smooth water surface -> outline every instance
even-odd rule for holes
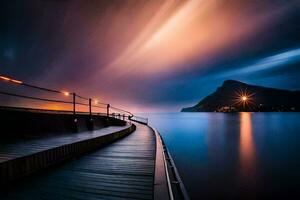
[[[145,114],[149,119],[149,123],[155,127],[161,134],[174,160],[191,199],[259,199],[276,198],[289,199],[300,199],[300,113],[234,113],[230,114],[220,113],[172,113],[168,114]]]

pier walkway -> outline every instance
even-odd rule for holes
[[[5,83],[37,91],[42,91],[46,95],[27,95],[14,91],[0,91],[0,95],[12,98],[25,99],[32,102],[33,107],[11,107],[7,105],[0,106],[1,133],[0,138],[0,199],[52,199],[67,199],[84,200],[103,199],[107,200],[126,199],[141,199],[168,200],[180,199],[189,200],[174,163],[159,133],[148,125],[148,119],[137,116],[126,110],[101,102],[96,99],[79,95],[76,91],[70,92],[63,90],[43,87],[39,85],[33,85],[11,77],[0,75],[0,80]],[[36,102],[47,102],[52,104],[68,106],[73,109],[61,110],[49,110],[41,109]]]
[[[86,131],[78,133],[67,133],[51,136],[41,138],[22,140],[15,142],[11,142],[0,145],[0,163],[37,153],[58,147],[82,141],[99,137],[107,135],[115,132],[120,131],[129,127],[129,125],[124,126],[111,126],[97,130],[91,131]]]
[[[155,162],[156,144],[156,138],[152,129],[144,125],[136,124],[136,130],[128,136],[92,153],[85,155],[78,159],[65,164],[42,173],[37,176],[29,177],[17,183],[3,194],[1,195],[1,199],[93,199],[153,199]]]

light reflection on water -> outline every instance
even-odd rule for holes
[[[242,173],[241,175],[247,180],[245,181],[250,181],[252,180],[250,179],[254,177],[255,165],[256,159],[254,143],[253,139],[252,126],[252,113],[248,113],[244,112],[246,113],[240,113],[240,148],[239,153],[240,165],[240,169]]]
[[[163,114],[145,114],[149,119],[150,124],[154,126],[160,131],[173,157],[180,174],[192,199],[263,199],[272,197],[277,198],[281,197],[285,199],[289,196],[299,195],[298,188],[300,185],[300,125],[300,113],[235,113],[231,114],[215,113],[165,113]]]

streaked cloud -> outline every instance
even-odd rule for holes
[[[280,0],[200,0],[180,1],[176,0],[102,1],[38,1],[22,1],[17,3],[6,1],[0,1],[0,17],[4,19],[0,27],[0,64],[1,72],[31,83],[35,83],[47,87],[76,91],[84,96],[90,96],[125,108],[137,110],[158,110],[179,108],[187,103],[193,103],[210,92],[228,78],[237,78],[244,74],[243,81],[254,80],[260,73],[283,67],[290,63],[299,61],[299,49],[300,44],[299,31],[299,0],[284,1]],[[269,77],[268,85],[273,85],[275,78]],[[298,85],[294,79],[293,88]],[[253,74],[250,78],[244,75]],[[291,50],[276,54],[287,49]],[[288,79],[284,77],[276,80]]]
[[[264,58],[258,60],[249,65],[245,66],[241,66],[237,69],[232,70],[221,74],[219,77],[223,77],[223,78],[242,75],[250,75],[253,73],[258,73],[262,71],[269,70],[280,67],[284,67],[288,64],[295,62],[300,61],[300,48],[290,50],[280,53]]]
[[[185,70],[194,63],[199,62],[205,63],[209,59],[217,55],[231,46],[249,39],[254,34],[272,24],[279,17],[290,9],[291,9],[294,2],[279,6],[269,6],[268,11],[256,9],[256,12],[240,11],[245,9],[242,4],[235,7],[227,4],[224,0],[216,1],[186,1],[180,5],[175,1],[168,1],[160,6],[156,14],[137,36],[121,54],[113,57],[111,62],[104,66],[105,70],[100,69],[98,74],[108,73],[123,76],[138,73],[144,76],[151,76],[159,73],[160,75],[174,73]]]

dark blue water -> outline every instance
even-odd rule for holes
[[[169,114],[145,114],[149,119],[150,124],[159,130],[170,151],[189,194],[192,199],[265,199],[269,198],[294,199],[300,199],[300,113],[236,113],[232,114],[216,113],[173,113]]]

